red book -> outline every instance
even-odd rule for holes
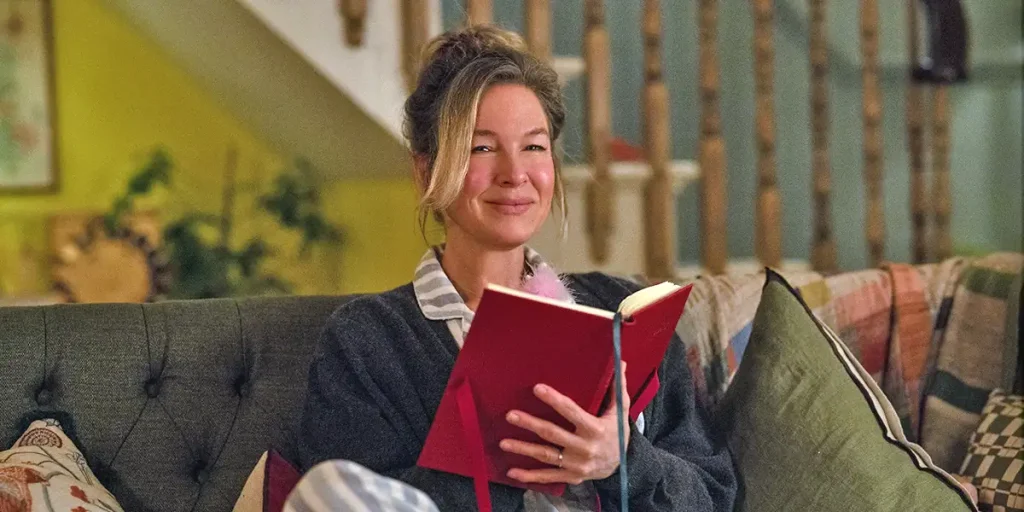
[[[533,386],[543,382],[569,397],[594,416],[613,401],[610,391],[614,382],[613,312],[558,301],[492,285],[485,291],[451,375],[417,465],[476,479],[478,496],[487,490],[487,481],[562,495],[565,484],[524,484],[505,476],[510,468],[539,469],[552,467],[528,457],[503,452],[499,446],[500,439],[511,438],[545,444],[539,436],[505,421],[506,413],[515,408],[573,431],[574,426],[533,394]],[[619,307],[624,319],[621,330],[622,359],[627,363],[627,389],[633,403],[628,414],[633,421],[650,402],[658,388],[657,372],[692,288],[664,283],[640,290],[623,300]]]

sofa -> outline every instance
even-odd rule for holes
[[[97,478],[115,495],[126,512],[230,511],[250,471],[265,450],[272,448],[288,453],[290,426],[301,410],[309,361],[324,322],[349,297],[304,297],[172,301],[148,304],[91,304],[0,308],[0,438],[6,447],[21,434],[26,414],[43,411],[66,413],[72,424],[61,423],[85,455]]]
[[[116,496],[125,510],[143,512],[230,511],[257,459],[271,447],[290,457],[295,423],[302,405],[308,367],[320,330],[330,313],[352,297],[282,297],[175,301],[147,304],[90,304],[0,308],[0,439],[5,447],[20,435],[28,418],[58,413],[99,479]],[[904,428],[923,435],[926,449],[933,445],[939,465],[955,473],[979,410],[976,394],[1021,377],[1014,369],[1020,356],[1004,341],[1011,332],[1019,347],[1019,326],[1006,323],[971,341],[969,350],[988,351],[979,359],[962,352],[968,345],[957,342],[952,322],[969,320],[981,310],[1019,319],[1021,254],[1008,254],[968,261],[959,259],[933,265],[889,267],[826,277],[810,272],[787,274],[817,315],[837,330],[906,418]],[[764,275],[699,278],[677,331],[686,344],[702,401],[714,409],[741,357]],[[994,362],[1003,372],[986,371],[988,382],[973,382],[955,366],[963,358]],[[952,401],[965,409],[949,417],[949,407],[937,407],[934,421],[925,421],[931,399]],[[964,388],[934,390],[934,376],[940,373],[963,381]],[[963,295],[985,285],[1006,297],[994,306],[993,294]]]

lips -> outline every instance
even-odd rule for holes
[[[518,215],[527,212],[535,202],[533,199],[518,198],[514,198],[512,199],[504,199],[492,201],[486,201],[486,203],[494,208],[500,213],[508,215]]]

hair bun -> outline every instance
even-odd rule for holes
[[[484,53],[528,53],[528,48],[524,40],[519,34],[501,29],[491,25],[475,25],[459,31],[444,34],[431,41],[424,49],[421,69],[426,67],[433,61],[438,59],[453,60],[469,60],[475,58]]]

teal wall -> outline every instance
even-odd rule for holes
[[[1018,0],[969,0],[964,2],[970,22],[972,81],[951,88],[953,219],[954,245],[958,251],[1024,250],[1022,219],[1024,122],[1022,118],[1022,67],[1024,60],[1021,26],[1023,4]],[[779,0],[776,11],[776,67],[775,88],[777,167],[783,198],[783,243],[786,257],[808,259],[810,241],[811,207],[808,40],[804,0]],[[831,153],[834,191],[833,211],[840,264],[846,270],[868,265],[863,230],[864,209],[862,171],[859,56],[857,1],[828,3],[831,77]],[[729,249],[732,256],[753,256],[755,153],[753,132],[752,20],[748,2],[720,1],[719,50],[722,89],[721,104],[727,146]],[[881,49],[884,116],[885,209],[887,225],[887,258],[901,262],[910,259],[909,169],[905,133],[905,2],[881,0]],[[673,147],[675,158],[695,159],[698,129],[696,1],[663,0],[665,63],[672,102]],[[637,143],[641,139],[642,48],[640,28],[643,1],[606,0],[606,18],[611,35],[613,71],[613,125],[615,134]],[[555,0],[554,52],[561,55],[580,55],[582,33],[582,1]],[[697,188],[691,188],[680,203],[680,260],[693,262],[699,258],[699,216]],[[578,159],[582,156],[582,84],[568,85],[566,97],[570,113],[565,136],[567,156]],[[522,27],[522,1],[496,0],[495,17],[501,25],[518,30]],[[456,27],[462,21],[462,0],[444,0],[445,27]]]

